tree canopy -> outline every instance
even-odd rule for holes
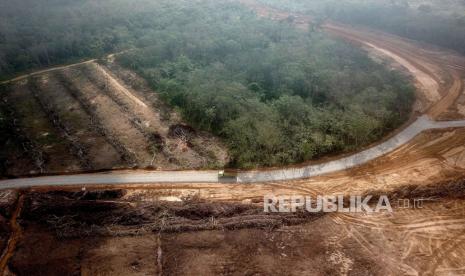
[[[300,162],[325,155],[353,150],[371,143],[400,124],[409,116],[414,90],[406,78],[371,60],[365,52],[341,41],[332,39],[317,31],[304,32],[296,29],[289,20],[278,22],[259,18],[244,6],[230,1],[202,0],[195,1],[109,0],[96,1],[88,0],[21,0],[16,2],[6,1],[0,2],[0,76],[5,77],[22,71],[85,58],[99,57],[106,53],[129,49],[134,49],[116,58],[118,62],[143,76],[165,101],[179,110],[185,119],[196,128],[210,131],[223,138],[229,147],[232,158],[231,166],[241,167],[270,166]]]

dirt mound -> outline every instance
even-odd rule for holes
[[[58,237],[107,236],[134,235],[139,233],[166,232],[195,231],[210,229],[268,228],[272,228],[306,222],[318,218],[320,214],[299,213],[291,214],[273,214],[263,213],[262,206],[236,203],[225,203],[201,201],[196,199],[180,202],[128,202],[120,199],[124,193],[121,189],[97,192],[63,192],[31,193],[26,196],[22,217],[27,223],[36,223],[56,232]]]

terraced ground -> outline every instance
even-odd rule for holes
[[[154,92],[137,76],[113,63],[111,57],[104,66],[94,61],[30,76],[10,83],[2,94],[3,108],[7,109],[14,124],[14,128],[24,140],[16,139],[17,145],[12,145],[11,153],[7,153],[7,158],[11,163],[5,175],[14,176],[35,174],[62,173],[128,168],[178,169],[183,168],[195,169],[221,167],[227,162],[228,157],[225,149],[218,139],[206,133],[197,131],[182,122],[178,114],[161,103]],[[23,146],[27,140],[27,148]]]

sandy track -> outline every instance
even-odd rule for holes
[[[327,24],[323,27],[329,32],[350,40],[359,42],[369,47],[394,60],[409,71],[416,80],[418,89],[422,92],[424,97],[427,101],[424,105],[428,108],[427,113],[431,118],[437,119],[450,108],[453,108],[454,103],[463,91],[463,82],[464,72],[460,68],[464,65],[463,58],[454,54],[448,54],[455,57],[455,63],[453,63],[450,57],[442,57],[448,53],[441,49],[433,50],[429,49],[425,50],[412,42],[390,35],[384,35],[366,30],[360,31],[347,26],[332,23],[334,24]]]
[[[139,167],[163,170],[191,169],[221,167],[229,160],[225,147],[218,138],[204,132],[192,129],[181,120],[179,114],[164,105],[153,90],[139,77],[114,64],[109,57],[104,67],[93,60],[82,63],[49,69],[26,75],[11,80],[5,94],[9,94],[10,101],[20,109],[19,115],[26,114],[25,122],[26,130],[40,127],[48,130],[39,130],[39,134],[59,136],[63,140],[55,139],[46,144],[45,153],[50,158],[49,152],[61,157],[50,161],[61,162],[60,167],[50,163],[38,173],[63,173]],[[38,174],[37,170],[9,169],[8,175],[14,176]],[[11,159],[13,168],[21,166],[16,160],[25,165],[26,161],[16,157]],[[40,145],[45,142],[33,133],[32,141]],[[37,109],[35,119],[28,105]],[[74,157],[68,158],[67,153],[67,146]],[[40,126],[36,127],[31,122],[41,122]],[[81,168],[77,167],[74,161],[81,162]],[[31,93],[34,97],[29,99]],[[13,154],[17,151],[10,150]],[[132,87],[134,83],[137,88]],[[58,150],[49,151],[54,148]]]
[[[209,163],[217,162],[221,165],[226,162],[226,155],[225,150],[219,141],[211,135],[203,132],[192,130],[186,127],[188,137],[180,137],[172,132],[174,128],[185,126],[178,114],[160,102],[155,93],[141,80],[134,76],[140,90],[134,89],[123,79],[128,77],[129,73],[110,61],[108,61],[106,66],[93,63],[86,66],[87,77],[111,98],[124,112],[130,116],[134,126],[150,140],[151,147],[157,149],[157,154],[153,160],[153,166],[164,170],[183,168],[187,169],[194,168],[202,168],[209,167]],[[151,97],[152,101],[147,98]]]
[[[97,71],[101,76],[103,78],[107,81],[109,86],[110,84],[115,89],[111,89],[111,91],[115,91],[116,93],[120,93],[122,94],[132,101],[137,105],[143,110],[148,109],[148,106],[142,101],[137,97],[133,95],[130,91],[121,84],[103,68],[98,64],[93,62],[92,66],[94,66]]]

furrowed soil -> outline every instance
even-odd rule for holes
[[[198,169],[223,167],[228,161],[227,149],[218,139],[206,133],[195,130],[181,121],[179,115],[163,104],[145,82],[134,74],[116,65],[111,58],[103,65],[93,61],[78,65],[51,70],[29,76],[4,85],[2,93],[2,113],[7,113],[15,139],[11,139],[10,144],[5,150],[6,160],[1,171],[4,176],[21,176],[41,174],[50,174],[130,168],[172,169]]]
[[[56,113],[56,117],[60,119],[64,127],[68,131],[70,138],[82,144],[84,157],[88,160],[89,164],[87,169],[103,169],[116,167],[124,165],[117,151],[106,141],[105,136],[100,134],[93,124],[93,119],[82,107],[79,101],[73,98],[57,77],[52,74],[44,74],[37,77],[35,81],[37,89],[40,93],[40,100],[50,104],[50,109]]]
[[[16,136],[5,151],[7,162],[2,162],[2,176],[21,176],[54,173],[86,172],[128,168],[167,170],[221,168],[229,161],[226,149],[218,139],[206,133],[195,130],[181,121],[179,115],[160,101],[158,97],[140,77],[114,63],[114,56],[110,56],[98,62],[94,60],[74,65],[56,68],[18,78],[7,84],[7,93],[2,93],[2,100],[10,106],[10,118]],[[449,51],[371,30],[329,22],[322,26],[323,30],[367,49],[369,54],[395,68],[400,68],[411,75],[418,89],[414,115],[426,114],[437,120],[456,120],[465,118],[465,98],[463,80],[465,76],[465,58]],[[285,20],[292,14],[267,7],[252,0],[241,0],[259,15],[277,20]],[[312,19],[299,14],[295,26],[306,31]]]
[[[24,134],[30,142],[30,150],[31,158],[36,166],[36,170],[26,173],[42,173],[49,172],[54,173],[75,171],[80,169],[79,161],[73,157],[68,141],[56,129],[43,110],[41,105],[35,99],[31,90],[26,81],[22,81],[13,85],[11,90],[6,99],[12,112],[12,117],[20,132]],[[12,164],[12,166],[21,166],[21,164]]]

